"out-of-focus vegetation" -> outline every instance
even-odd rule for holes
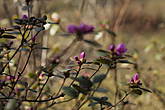
[[[64,50],[71,43],[74,38],[73,35],[69,37],[66,33],[68,24],[77,24],[84,23],[94,25],[97,32],[96,34],[88,35],[84,37],[89,40],[94,40],[101,44],[101,47],[97,47],[89,45],[83,42],[76,42],[72,47],[67,50],[66,54],[61,57],[62,63],[58,68],[58,70],[65,69],[67,64],[68,64],[73,60],[73,56],[78,55],[81,51],[85,51],[87,54],[87,59],[92,59],[97,57],[97,50],[101,48],[106,50],[110,44],[114,42],[113,37],[106,32],[100,30],[105,28],[113,31],[116,33],[115,42],[116,44],[121,43],[126,43],[128,50],[128,54],[132,55],[133,57],[132,61],[137,63],[136,68],[132,70],[132,65],[127,64],[123,64],[119,65],[118,73],[119,87],[122,92],[122,87],[124,86],[123,82],[127,82],[132,77],[133,73],[138,72],[143,83],[143,86],[151,89],[153,93],[144,93],[143,95],[130,97],[128,99],[131,103],[119,109],[124,110],[164,110],[165,106],[165,88],[164,86],[165,82],[164,78],[165,76],[165,72],[164,68],[165,64],[165,21],[165,0],[33,0],[33,8],[31,16],[35,16],[40,17],[44,15],[48,15],[48,21],[57,21],[52,17],[54,16],[60,19],[60,24],[58,25],[55,24],[47,25],[45,31],[40,33],[37,41],[44,47],[50,49],[37,50],[33,53],[29,63],[26,69],[27,75],[24,79],[28,78],[28,73],[35,73],[40,66],[49,65],[49,61]],[[26,11],[22,11],[23,0],[0,0],[0,27],[9,27],[13,24],[12,20],[16,18],[21,18],[22,15],[28,13]],[[96,96],[102,96],[106,95],[113,103],[115,90],[114,86],[113,75],[110,74],[106,80],[102,83],[102,87],[108,89],[109,91],[105,93],[97,93]],[[59,85],[63,82],[57,78],[53,78],[49,81],[48,86],[45,90],[53,92],[54,91],[58,91]],[[69,110],[73,107],[74,99],[73,101],[66,103],[59,104],[58,106],[54,106],[49,109],[62,110]],[[15,70],[14,64],[20,56],[18,54],[11,64],[11,68]],[[19,35],[14,41],[14,45],[18,46],[17,40],[21,40]],[[81,109],[84,110],[92,109],[87,104]],[[21,58],[21,62],[23,62],[26,55],[26,51],[21,54],[25,55]],[[34,104],[26,103],[28,110]],[[46,107],[47,103],[45,104],[39,104],[41,105],[38,109]],[[105,68],[101,68],[100,72],[102,73],[105,72]],[[7,41],[3,39],[0,39],[1,44],[2,43]],[[83,72],[92,72],[87,70]],[[58,73],[57,69],[54,73]],[[29,80],[30,83],[34,80]],[[58,100],[63,100],[62,98]]]

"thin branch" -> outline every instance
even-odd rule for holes
[[[69,87],[71,87],[71,86],[75,81],[78,76],[80,71],[81,71],[81,66],[83,65],[80,65],[75,77],[74,78],[72,82],[70,83]]]
[[[90,76],[90,79],[99,71],[102,66],[102,65],[103,64],[99,65],[98,69]]]
[[[125,98],[133,91],[131,91],[127,93],[126,92],[125,96],[114,105],[111,106],[106,109],[106,110],[110,110],[111,108],[115,107],[119,104],[125,100]]]
[[[48,77],[41,89],[36,99],[36,100],[40,97],[42,92],[48,81],[50,77],[48,75]]]
[[[36,100],[22,99],[17,99],[12,97],[8,97],[0,98],[0,100],[10,99],[14,99],[20,102],[37,102],[41,103],[51,101],[57,99],[61,97],[64,97],[64,94],[60,94],[59,96],[52,97],[48,99],[40,100]]]

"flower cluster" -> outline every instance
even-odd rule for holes
[[[115,55],[121,56],[127,52],[127,48],[126,48],[125,44],[121,43],[122,44],[119,44],[116,46],[113,44],[110,45],[108,49],[112,52],[115,53],[117,54]]]
[[[79,56],[80,57],[76,56],[74,58],[79,65],[84,64],[82,63],[86,62],[85,57],[86,56],[85,52],[81,52]]]
[[[69,25],[67,29],[68,33],[70,33],[80,35],[86,34],[90,33],[94,31],[94,26],[85,24],[80,24],[79,26],[75,25]]]
[[[142,84],[139,78],[139,74],[137,73],[135,73],[129,82],[131,84],[133,84],[142,85]]]

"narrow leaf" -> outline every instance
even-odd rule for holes
[[[100,74],[95,76],[94,75],[93,82],[94,83],[98,83],[105,79],[106,77],[106,75],[104,74]]]
[[[63,87],[63,90],[64,94],[65,94],[71,97],[71,98],[75,98],[78,97],[79,94],[78,91],[71,87]]]
[[[85,42],[96,47],[101,47],[101,43],[100,45],[98,42],[90,40],[84,40],[84,42]]]

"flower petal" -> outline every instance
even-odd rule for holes
[[[80,55],[80,59],[84,59],[86,55],[85,52],[81,52]]]
[[[74,25],[69,25],[67,28],[67,30],[68,32],[73,34],[76,33],[77,33],[78,29],[78,27]]]

